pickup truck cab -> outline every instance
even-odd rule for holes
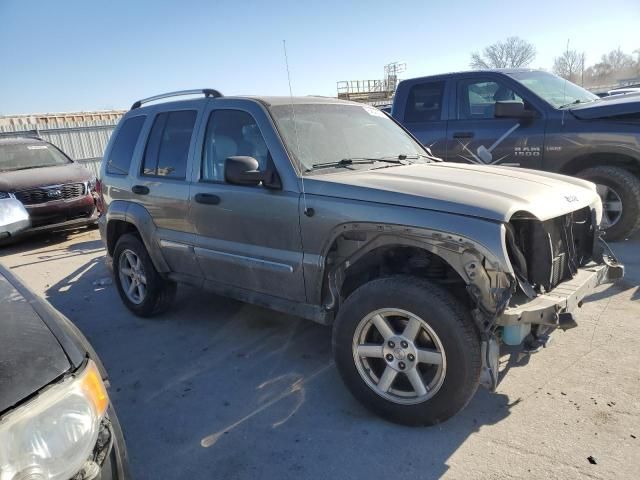
[[[537,349],[554,329],[576,327],[573,313],[596,285],[620,277],[624,270],[599,237],[602,204],[593,183],[556,174],[501,167],[447,163],[431,156],[409,133],[380,110],[366,105],[319,97],[225,97],[213,89],[166,94],[136,102],[117,127],[106,150],[99,175],[104,213],[98,221],[121,299],[135,315],[150,317],[170,307],[178,283],[190,284],[224,295],[333,326],[333,345],[336,364],[348,388],[365,405],[386,418],[406,424],[434,424],[449,418],[466,405],[479,384],[497,388],[499,343]],[[173,96],[201,93],[205,98],[175,100]]]
[[[603,227],[609,240],[621,240],[633,234],[640,226],[640,95],[631,94],[601,98],[570,82],[547,72],[525,69],[499,69],[453,73],[405,80],[398,84],[391,115],[437,156],[448,161],[487,165],[515,166],[576,176],[595,182],[604,207]]]

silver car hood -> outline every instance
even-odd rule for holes
[[[575,178],[541,171],[510,167],[470,165],[446,162],[417,164],[370,170],[341,170],[335,173],[305,177],[305,187],[306,193],[433,210],[506,222],[517,212],[524,211],[543,221],[589,206],[597,208],[597,219],[601,217],[601,204],[593,183]]]

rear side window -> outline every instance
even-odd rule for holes
[[[156,117],[148,141],[145,152],[142,170],[142,175],[167,177],[181,179],[186,178],[186,167],[190,143],[197,115],[196,110],[186,110],[160,113]]]
[[[441,120],[443,94],[445,82],[443,81],[415,84],[409,91],[405,116],[405,121],[411,123],[415,123]]]
[[[137,116],[125,120],[122,126],[119,130],[115,139],[107,161],[106,171],[108,174],[127,175],[129,171],[133,153],[141,130],[147,116]]]

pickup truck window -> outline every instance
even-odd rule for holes
[[[249,156],[255,158],[258,162],[261,171],[266,167],[269,154],[266,144],[254,118],[248,112],[237,110],[214,110],[209,117],[203,146],[201,172],[201,179],[205,181],[224,181],[224,167],[226,158],[233,156]]]
[[[489,81],[463,80],[458,83],[457,108],[457,119],[494,119],[495,103],[498,101],[516,100],[523,101],[513,90],[495,81]]]
[[[184,179],[186,174],[186,167],[189,148],[197,114],[196,110],[163,112],[156,116],[147,144],[144,156],[143,175]]]
[[[587,103],[595,101],[599,99],[596,95],[569,81],[547,72],[535,71],[528,72],[518,72],[509,74],[513,78],[555,107],[559,108],[580,103]]]
[[[441,120],[442,103],[445,81],[439,81],[437,82],[432,82],[413,85],[409,91],[405,115],[405,121],[408,123],[416,123]]]
[[[272,106],[270,110],[289,152],[294,158],[297,165],[301,164],[303,172],[311,172],[314,165],[356,158],[375,159],[379,158],[398,159],[398,155],[405,155],[407,163],[424,160],[411,160],[425,156],[425,150],[408,135],[405,131],[378,109],[367,105],[341,104],[328,104],[301,104]],[[354,162],[348,168],[370,168],[371,164],[358,165]],[[328,173],[325,168],[311,173]]]

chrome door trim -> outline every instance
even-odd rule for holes
[[[194,246],[195,256],[215,259],[246,267],[255,268],[255,267],[273,271],[281,272],[294,273],[294,268],[290,265],[266,260],[259,258],[251,257],[219,251],[202,248]]]

